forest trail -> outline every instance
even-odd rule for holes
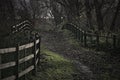
[[[68,42],[69,40],[70,39],[61,32],[46,31],[42,31],[44,32],[41,32],[42,40],[42,42],[41,40],[42,45],[46,46],[47,49],[51,51],[59,54],[60,55],[64,56],[64,58],[66,58],[72,61],[73,65],[77,68],[76,69],[77,72],[73,74],[73,77],[78,77],[73,79],[75,80],[95,80],[93,74],[94,73],[90,70],[91,69],[80,62],[78,60],[80,55],[78,54],[82,54],[84,52],[80,47],[76,49],[75,47]]]

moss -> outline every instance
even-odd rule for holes
[[[58,54],[48,50],[44,49],[45,50],[42,50],[43,55],[46,55],[44,59],[40,60],[44,63],[42,64],[41,64],[40,68],[40,72],[38,72],[38,77],[33,77],[33,80],[73,80],[72,74],[74,73],[75,68],[73,66],[72,62],[69,60]]]

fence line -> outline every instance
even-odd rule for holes
[[[116,35],[110,36],[102,36],[98,34],[91,33],[87,31],[85,31],[75,25],[71,23],[70,23],[65,25],[61,28],[64,29],[65,29],[69,30],[75,34],[75,38],[79,40],[85,47],[90,46],[90,43],[92,47],[94,41],[94,43],[97,43],[95,44],[98,50],[99,50],[101,44],[100,43],[100,38],[104,38],[106,41],[106,45],[108,46],[110,38],[112,41],[112,45],[111,43],[112,47],[111,45],[112,49],[115,49],[117,46],[118,39]]]
[[[15,61],[10,62],[2,64],[0,64],[0,70],[5,69],[7,68],[16,66],[19,67],[19,65],[23,63],[32,59],[35,58],[34,62],[32,63],[34,64],[23,71],[19,73],[15,73],[19,75],[18,76],[14,75],[11,76],[3,79],[1,80],[13,80],[17,79],[17,76],[19,78],[28,73],[34,69],[38,68],[36,67],[40,58],[38,55],[40,51],[40,47],[39,49],[40,45],[38,48],[37,45],[40,44],[40,38],[31,43],[23,45],[17,47],[11,48],[0,49],[0,55],[3,56],[1,55],[7,54],[14,51],[14,53],[15,51],[17,56],[19,55],[19,51],[30,48],[34,47],[32,48],[36,48],[37,49],[33,52],[34,53],[27,56],[23,57],[25,58],[20,59],[18,58],[20,57],[16,57],[17,62]],[[36,58],[34,57],[38,56],[38,58]]]
[[[35,34],[33,37],[34,37],[34,40],[33,41],[23,45],[20,45],[19,43],[14,47],[12,47],[0,49],[0,80],[17,80],[22,77],[28,73],[32,71],[35,75],[37,71],[37,66],[40,65],[40,50],[41,38],[40,36]],[[22,31],[29,30],[31,33],[32,29],[32,24],[27,20],[24,21],[14,26],[12,26],[12,33],[11,31],[12,35],[13,35]],[[13,61],[9,61],[5,63],[2,63],[2,56],[7,55],[5,54],[9,55],[8,54],[15,57]],[[2,77],[2,73],[4,73],[3,70],[7,69],[11,69],[9,68],[14,68],[14,74],[8,74],[11,75],[6,77],[4,74],[5,77]],[[24,54],[26,54],[26,50],[29,49],[31,49],[32,47],[32,51],[29,53],[32,53],[28,55],[24,55],[24,57],[20,58],[20,53],[21,51],[25,51]],[[20,71],[20,65],[21,67],[24,62],[24,64],[29,61],[32,60],[32,61],[31,65],[29,62],[29,66],[24,66],[25,68],[24,70]],[[21,54],[23,54],[22,52]]]

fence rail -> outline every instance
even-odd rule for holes
[[[67,24],[65,24],[62,28],[62,29],[66,29],[69,30],[75,34],[75,38],[79,40],[79,42],[81,42],[83,46],[88,47],[88,46],[92,46],[94,42],[95,47],[99,50],[99,49],[102,44],[101,45],[102,39],[100,38],[104,38],[105,41],[104,41],[107,47],[108,47],[109,44],[111,48],[109,49],[114,49],[118,47],[117,45],[119,45],[119,41],[116,35],[108,36],[104,36],[97,34],[91,33],[87,31],[83,30],[75,25],[71,23]]]
[[[22,22],[13,26],[12,27],[12,33],[16,33],[24,30],[32,30],[33,27],[31,26],[33,26],[30,21],[26,20]]]

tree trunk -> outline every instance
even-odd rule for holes
[[[97,1],[99,0],[94,0],[95,9],[97,21],[98,26],[98,30],[103,30],[104,27],[103,23],[103,19],[101,11],[101,6],[99,2]]]
[[[92,18],[91,11],[90,4],[88,0],[85,0],[86,12],[87,19],[88,23],[87,26],[92,29],[94,29],[92,25]]]
[[[0,0],[0,27],[1,25],[0,30],[0,37],[3,37],[7,35],[11,32],[11,26],[13,25],[15,16],[14,9],[14,7],[12,3],[12,0]]]
[[[120,1],[119,1],[117,6],[116,11],[113,18],[112,23],[110,27],[110,30],[113,31],[115,30],[115,25],[117,17],[119,13],[120,5]]]

